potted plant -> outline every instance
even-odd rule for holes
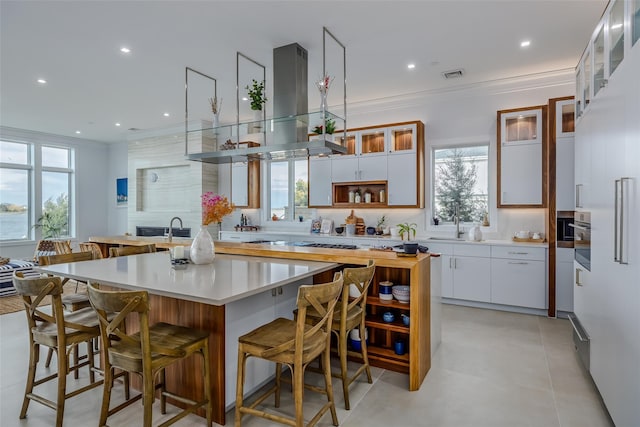
[[[383,215],[377,220],[376,234],[381,235],[383,234],[383,227],[385,224],[386,220],[386,216],[384,215]]]
[[[251,86],[248,85],[244,88],[247,90],[248,96],[250,100],[250,106],[251,110],[256,111],[262,111],[263,107],[267,100],[267,99],[264,93],[265,88],[264,81],[259,82],[253,78]]]
[[[315,126],[314,130],[313,128],[313,133],[320,135],[325,134],[325,138],[327,134],[328,135],[332,135],[335,131],[335,122],[334,120],[330,118],[326,118],[325,121],[325,126],[321,125]],[[333,138],[329,138],[327,139],[331,139]]]
[[[397,224],[397,226],[402,240],[405,240],[405,235],[407,241],[410,241],[412,237],[415,238],[416,234],[417,224],[415,223],[411,223],[405,222],[407,223]]]

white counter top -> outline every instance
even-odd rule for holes
[[[214,305],[222,305],[302,279],[311,277],[315,274],[334,268],[337,264],[333,263],[234,255],[217,254],[213,263],[206,265],[189,264],[185,270],[176,270],[171,267],[169,251],[155,253],[47,266],[33,267],[38,271],[83,280],[87,280],[133,290],[145,290],[152,294]]]

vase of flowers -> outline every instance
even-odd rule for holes
[[[333,78],[327,74],[317,81],[316,84],[320,93],[321,101],[320,107],[320,111],[322,112],[326,111],[327,107],[327,95],[329,87],[333,80]]]
[[[213,262],[215,255],[214,241],[207,227],[209,224],[214,223],[218,225],[218,230],[223,218],[234,210],[235,206],[233,203],[229,203],[227,197],[220,195],[215,195],[211,192],[207,192],[201,196],[202,200],[202,226],[191,244],[190,253],[191,261],[195,264],[207,264]]]
[[[220,110],[222,103],[222,97],[219,104],[216,96],[212,98],[209,98],[209,101],[213,115],[212,123],[212,127],[215,128],[219,127],[219,116]]]

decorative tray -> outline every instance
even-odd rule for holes
[[[514,236],[512,239],[515,242],[537,243],[543,243],[545,242],[545,238],[534,239],[532,238],[519,238]]]

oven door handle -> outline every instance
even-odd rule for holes
[[[591,230],[591,228],[587,226],[583,226],[570,223],[569,226],[573,228],[587,231]]]

